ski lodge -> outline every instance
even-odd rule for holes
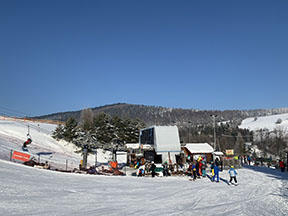
[[[193,160],[197,160],[199,157],[200,156],[205,159],[208,163],[209,162],[213,159],[213,154],[214,150],[212,146],[207,143],[187,143],[183,148],[184,154],[193,158]]]

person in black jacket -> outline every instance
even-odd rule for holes
[[[152,160],[151,168],[152,176],[153,177],[155,177],[155,172],[156,174],[155,169],[156,171],[156,166]]]

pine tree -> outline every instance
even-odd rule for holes
[[[64,126],[60,124],[56,127],[55,131],[53,131],[52,136],[54,139],[59,140],[64,138]]]
[[[70,117],[66,122],[64,128],[64,139],[69,142],[73,141],[73,140],[76,136],[77,121],[74,118]]]

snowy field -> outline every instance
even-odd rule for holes
[[[75,153],[75,148],[68,143],[59,142],[50,137],[56,126],[49,124],[0,120],[0,215],[6,216],[15,215],[45,215],[49,216],[58,215],[254,215],[288,215],[288,172],[282,173],[278,170],[258,167],[248,167],[241,169],[237,169],[239,186],[231,186],[227,185],[228,175],[227,171],[220,173],[221,183],[213,183],[207,178],[199,179],[195,182],[189,181],[187,176],[179,177],[159,177],[155,178],[147,177],[115,176],[107,176],[65,173],[28,167],[17,163],[9,162],[9,154],[11,149],[20,149],[26,138],[28,125],[33,141],[29,148],[29,152],[35,155],[42,153],[41,157],[57,166],[64,165],[67,158],[77,166],[82,156]],[[92,165],[94,160],[90,158]]]
[[[284,113],[286,114],[280,114],[276,115],[266,116],[254,118],[250,118],[244,119],[239,127],[242,128],[246,128],[253,131],[266,128],[267,129],[271,131],[275,129],[276,128],[281,128],[287,131],[288,131],[288,113]],[[278,124],[275,122],[279,121]]]
[[[1,215],[43,215],[47,216],[58,215],[252,215],[267,215],[272,216],[288,215],[288,178],[287,173],[282,174],[279,170],[274,170],[266,168],[249,169],[249,168],[238,169],[239,186],[228,186],[225,181],[228,177],[226,170],[219,175],[223,179],[218,183],[213,183],[207,178],[200,179],[195,181],[189,181],[187,177],[159,177],[155,178],[147,177],[103,176],[63,173],[39,169],[0,160],[0,209]]]

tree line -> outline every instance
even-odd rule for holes
[[[138,143],[140,129],[144,128],[145,124],[141,121],[137,119],[133,120],[126,118],[121,118],[117,116],[111,116],[105,113],[101,113],[94,115],[91,109],[85,109],[81,111],[81,116],[79,121],[72,117],[67,120],[64,125],[58,125],[53,133],[52,137],[58,140],[62,139],[68,142],[72,142],[79,147],[83,147],[88,144],[92,148],[100,148],[110,150],[116,146],[119,150],[124,149],[124,143]]]

